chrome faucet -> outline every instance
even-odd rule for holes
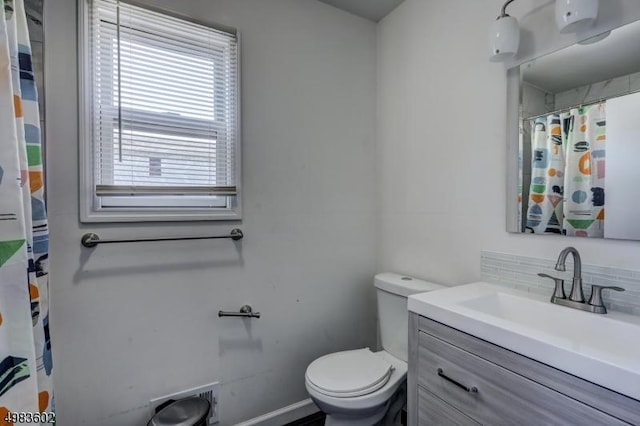
[[[589,301],[585,303],[584,292],[583,294],[581,271],[581,259],[578,251],[573,247],[567,247],[561,251],[554,270],[561,271],[566,271],[565,261],[568,255],[572,253],[574,261],[574,271],[572,281],[572,286],[569,298],[567,300],[564,290],[564,279],[553,277],[547,274],[539,273],[541,277],[553,279],[555,283],[555,288],[554,293],[551,298],[551,303],[595,313],[606,314],[607,311],[602,298],[602,289],[609,289],[619,291],[624,291],[622,287],[592,285],[592,292]]]

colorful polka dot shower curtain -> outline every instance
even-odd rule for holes
[[[52,362],[48,323],[48,228],[45,205],[38,100],[31,60],[31,51],[23,0],[1,0],[3,6],[0,17],[0,425],[29,424],[51,424],[55,419],[51,378]]]

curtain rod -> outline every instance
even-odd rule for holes
[[[528,120],[534,120],[538,118],[544,117],[569,111],[572,109],[577,108],[599,104],[608,100],[617,98],[640,92],[640,89],[636,90],[630,91],[617,95],[598,99],[588,102],[572,106],[559,109],[554,111],[541,114],[533,116],[527,117],[522,118],[523,121]]]

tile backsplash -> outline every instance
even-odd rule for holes
[[[483,281],[514,288],[533,293],[552,296],[554,285],[552,280],[536,276],[540,272],[565,279],[565,290],[568,296],[570,290],[573,273],[573,260],[571,256],[567,257],[566,272],[559,272],[554,269],[557,258],[545,259],[516,255],[481,251],[481,276]],[[607,290],[603,292],[605,304],[610,311],[616,311],[640,316],[640,271],[602,266],[582,263],[583,286],[586,299],[590,296],[592,284],[611,286],[615,285],[625,288],[626,292],[618,292]]]

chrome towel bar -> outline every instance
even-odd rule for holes
[[[219,317],[239,317],[256,318],[260,318],[261,315],[260,312],[253,312],[251,305],[243,305],[238,312],[226,312],[221,310],[217,313]]]
[[[236,228],[231,230],[230,235],[216,236],[199,236],[177,237],[164,237],[150,238],[128,239],[100,239],[98,235],[94,233],[87,233],[82,236],[81,243],[84,247],[92,248],[100,244],[120,243],[141,242],[169,241],[186,240],[217,239],[231,239],[235,241],[242,239],[244,235],[240,229]]]

